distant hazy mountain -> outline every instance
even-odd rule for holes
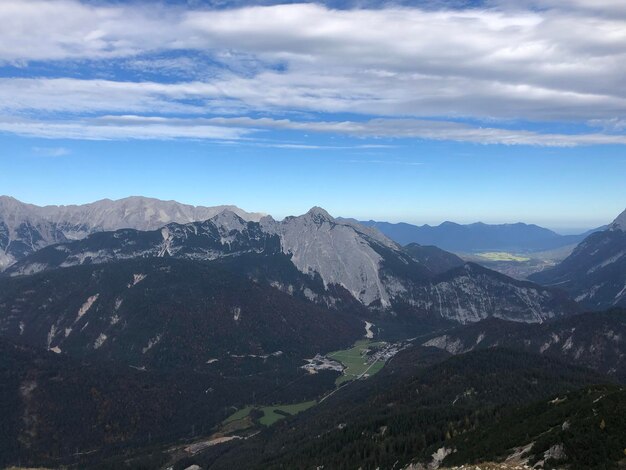
[[[341,295],[328,293],[338,289],[370,309],[382,312],[390,310],[412,319],[421,316],[433,319],[443,319],[466,323],[493,316],[525,322],[537,322],[576,311],[576,306],[557,292],[526,282],[521,282],[474,264],[459,265],[454,256],[437,249],[438,257],[411,254],[375,230],[352,222],[335,219],[321,208],[313,208],[304,215],[277,221],[268,216],[257,222],[247,222],[232,212],[225,211],[206,221],[186,224],[171,224],[154,231],[123,230],[97,233],[78,241],[62,243],[42,249],[14,264],[5,273],[10,276],[27,275],[52,269],[89,264],[98,264],[144,257],[173,257],[198,261],[208,261],[251,254],[266,256],[285,254],[300,273],[321,281],[316,287],[303,285],[296,288],[292,274],[279,273],[270,282],[288,292],[303,292],[311,301],[334,304]],[[451,265],[458,266],[448,271]]]
[[[264,214],[248,213],[234,206],[197,207],[176,202],[142,197],[130,197],[114,201],[106,199],[83,205],[55,206],[38,206],[21,202],[9,196],[0,196],[0,271],[28,254],[48,245],[69,240],[81,239],[88,235],[96,232],[130,228],[141,230],[154,230],[172,222],[183,223],[205,220],[227,209],[235,213],[244,219],[258,221]]]
[[[607,230],[594,233],[583,240],[567,258],[553,268],[533,274],[529,279],[546,285],[553,285],[565,290],[576,300],[588,308],[599,309],[608,308],[612,306],[626,306],[626,210],[615,219]]]
[[[402,245],[417,243],[421,245],[434,245],[445,250],[469,253],[479,251],[506,251],[521,252],[544,251],[575,244],[583,240],[590,232],[578,235],[560,235],[550,230],[536,225],[520,223],[493,225],[478,223],[463,225],[452,222],[445,222],[437,226],[424,225],[418,226],[405,223],[397,223],[379,222],[370,220],[361,224],[376,228],[393,240]]]

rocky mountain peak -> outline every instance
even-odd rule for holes
[[[10,207],[18,203],[20,202],[16,199],[10,196],[4,195],[0,195],[0,207]]]
[[[10,196],[2,195],[0,198],[0,221],[3,219],[13,221],[23,219],[29,219],[33,217],[33,213],[36,206],[24,203]]]
[[[321,224],[325,222],[335,222],[335,219],[324,209],[317,206],[313,206],[303,217],[309,219],[318,224]]]
[[[226,231],[231,231],[235,230],[240,231],[244,229],[247,224],[247,222],[233,211],[226,209],[216,215],[210,219],[215,225],[221,228]]]

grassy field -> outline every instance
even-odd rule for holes
[[[513,254],[514,253],[502,252],[484,252],[482,253],[476,253],[476,255],[482,258],[486,259],[490,261],[509,261],[522,262],[529,261],[531,258]]]
[[[224,421],[225,424],[228,423],[246,418],[249,414],[252,411],[253,407],[249,406],[237,411],[227,418]]]
[[[294,415],[314,406],[317,402],[315,400],[311,401],[288,405],[278,405],[259,408],[264,414],[259,421],[262,425],[269,426],[273,424],[277,421],[284,418],[284,414]]]
[[[372,375],[376,373],[382,369],[384,365],[384,361],[378,361],[374,364],[368,363],[368,359],[366,354],[369,349],[382,346],[384,343],[369,341],[371,340],[361,340],[356,342],[354,346],[350,349],[337,351],[329,354],[326,356],[342,363],[346,368],[341,376],[336,379],[336,386],[344,382],[355,379],[365,373]]]
[[[314,400],[294,404],[280,405],[282,404],[259,407],[248,406],[237,411],[223,421],[223,425],[229,428],[248,427],[252,424],[249,414],[254,410],[262,411],[263,415],[259,420],[259,423],[265,426],[269,426],[281,419],[285,418],[285,415],[294,415],[307,409],[318,403]],[[241,426],[237,426],[240,422]]]

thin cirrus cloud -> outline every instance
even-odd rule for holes
[[[295,121],[284,119],[238,117],[230,118],[177,118],[134,116],[109,116],[71,121],[43,121],[0,119],[0,131],[31,137],[60,138],[96,140],[137,139],[207,139],[229,141],[243,140],[252,142],[264,131],[286,131],[311,132],[346,135],[358,138],[375,138],[422,139],[438,141],[452,140],[462,142],[483,144],[526,145],[553,147],[570,147],[584,145],[626,144],[626,136],[600,133],[582,134],[553,134],[519,130],[509,130],[490,127],[480,127],[458,122],[412,119],[373,119],[365,121]],[[292,143],[270,143],[256,142],[255,145],[279,148],[306,149],[381,148],[385,145],[368,144],[349,146],[328,146]]]
[[[582,0],[491,1],[482,8],[457,9],[379,6],[375,8],[332,9],[322,4],[287,4],[211,10],[162,5],[151,8],[135,4],[91,4],[72,1],[5,0],[0,5],[0,62],[8,69],[21,66],[22,74],[0,79],[1,131],[19,134],[76,138],[175,138],[240,139],[272,129],[342,134],[359,137],[413,138],[487,143],[562,146],[624,143],[623,127],[596,125],[621,121],[626,113],[626,10],[615,2]],[[149,81],[122,73],[105,78],[89,71],[94,64],[118,64],[120,69],[150,71],[154,75]],[[27,76],[32,62],[48,64],[52,76]],[[64,76],[62,63],[84,64],[79,77]],[[532,129],[505,129],[511,121],[537,123]],[[550,133],[552,125],[572,126],[573,132]],[[321,116],[318,121],[293,119],[304,112]],[[333,115],[349,113],[362,116],[348,122]],[[120,119],[105,125],[103,115],[119,114]],[[273,116],[270,120],[253,119],[260,114]],[[138,116],[135,120],[123,118],[131,113]]]
[[[32,150],[35,155],[50,157],[58,157],[65,156],[71,154],[70,150],[64,147],[33,147]]]

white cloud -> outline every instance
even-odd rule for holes
[[[145,140],[154,139],[158,140],[177,139],[196,139],[225,140],[240,139],[253,131],[246,129],[206,125],[172,126],[166,123],[155,123],[150,125],[114,124],[102,124],[92,120],[58,121],[28,120],[17,120],[9,118],[0,119],[0,132],[6,132],[24,136],[58,139],[101,140]]]
[[[587,123],[591,126],[601,128],[609,132],[621,132],[626,130],[626,118],[615,118],[611,119],[604,119],[592,120]]]
[[[406,80],[400,78],[391,84],[388,78],[362,71],[351,77],[326,76],[295,73],[286,74],[272,71],[267,71],[250,78],[236,77],[231,74],[206,82],[161,83],[157,82],[124,82],[98,79],[86,80],[69,78],[51,79],[8,78],[0,79],[0,110],[5,113],[28,111],[68,112],[171,113],[197,114],[218,113],[240,114],[245,111],[280,112],[304,111],[334,113],[353,112],[367,115],[468,117],[487,119],[574,120],[609,119],[626,113],[626,98],[599,94],[583,93],[485,81],[471,83],[455,78],[414,77]]]
[[[146,50],[163,48],[175,39],[164,26],[166,21],[172,21],[177,14],[171,9],[164,9],[152,5],[148,8],[116,6],[96,6],[69,0],[3,0],[0,4],[0,23],[2,27],[0,46],[0,60],[10,61],[108,58],[130,56]],[[173,35],[181,32],[174,29]]]
[[[488,127],[481,127],[457,122],[416,119],[373,119],[365,121],[295,121],[287,119],[236,117],[202,118],[169,118],[126,115],[122,116],[106,116],[68,121],[47,121],[0,119],[0,132],[9,132],[21,135],[56,138],[103,140],[114,139],[206,139],[233,142],[241,139],[253,145],[280,148],[309,149],[381,148],[386,144],[369,144],[345,146],[329,146],[292,142],[260,142],[253,139],[263,130],[274,130],[323,133],[373,139],[382,138],[405,138],[454,141],[481,144],[524,145],[555,147],[569,147],[585,145],[626,145],[626,136],[596,133],[578,134],[553,134]]]
[[[190,77],[178,83],[138,82],[89,78],[7,78],[0,80],[0,110],[5,114],[59,113],[182,114],[243,114],[254,111],[277,115],[296,112],[357,113],[369,116],[405,118],[468,118],[494,120],[585,122],[619,120],[626,116],[626,19],[624,3],[607,0],[554,0],[494,1],[491,8],[454,10],[406,7],[336,10],[317,4],[289,4],[216,10],[164,6],[87,4],[69,0],[3,0],[0,4],[0,61],[14,62],[124,58],[130,66]],[[501,141],[539,140],[533,133],[495,131],[473,131]],[[226,68],[203,77],[204,69],[183,51],[195,50]],[[585,139],[565,136],[539,138],[545,141],[619,140],[619,136],[594,135]],[[453,138],[468,138],[468,131],[449,128],[414,133],[439,137],[444,130]],[[182,56],[174,59],[149,57],[152,52],[175,51]]]
[[[416,119],[392,119],[380,118],[363,121],[295,121],[288,119],[238,117],[194,118],[176,118],[133,116],[104,116],[94,119],[99,125],[130,126],[147,126],[156,125],[182,129],[195,126],[224,126],[239,129],[246,129],[250,132],[263,129],[326,133],[363,138],[413,138],[433,140],[450,140],[486,144],[525,145],[568,147],[583,145],[626,144],[626,136],[597,133],[577,134],[554,134],[489,127],[483,127],[451,121]]]

